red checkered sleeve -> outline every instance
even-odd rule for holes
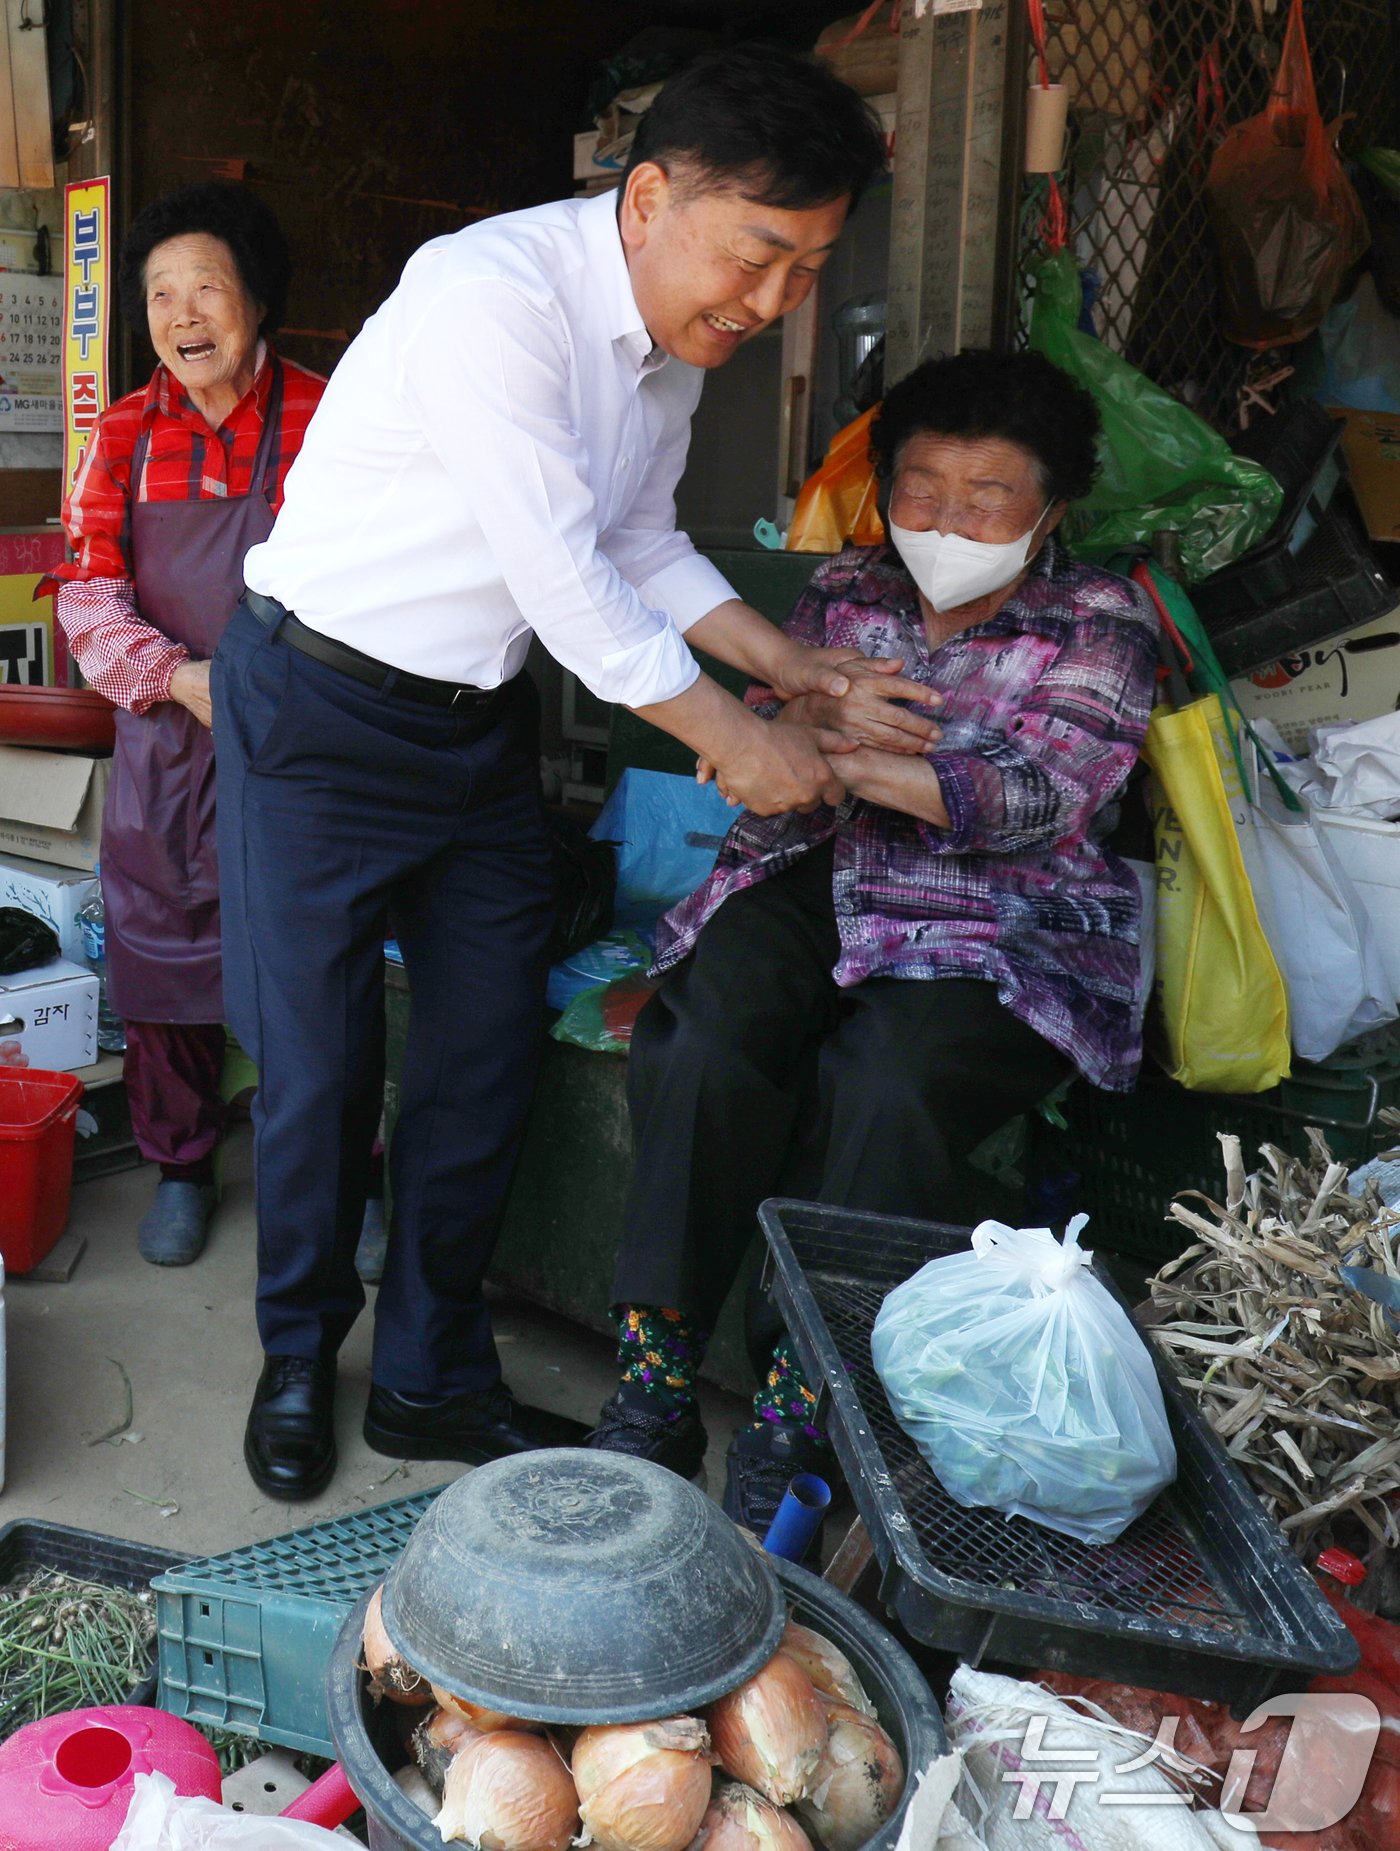
[[[126,577],[97,577],[60,583],[57,593],[57,616],[68,639],[70,650],[88,684],[118,705],[140,715],[156,704],[170,699],[170,682],[177,666],[188,659],[187,650],[141,619],[137,610],[134,584]]]
[[[252,474],[274,373],[266,350],[252,388],[217,432],[212,431],[166,368],[159,366],[147,386],[118,400],[99,420],[62,511],[73,558],[40,580],[35,596],[57,594],[57,614],[88,684],[137,714],[168,698],[171,675],[188,652],[141,618],[128,555],[132,460],[143,428],[149,430],[148,458],[135,492],[143,502],[232,498],[254,492]],[[326,381],[284,359],[280,441],[275,462],[274,512],[280,509],[287,471],[298,453]]]

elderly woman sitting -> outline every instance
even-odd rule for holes
[[[777,703],[762,689],[749,696],[775,724],[807,723],[846,737],[829,748],[848,795],[836,810],[736,821],[705,884],[663,922],[657,966],[670,974],[637,1022],[627,1082],[637,1155],[614,1286],[622,1380],[589,1444],[651,1458],[688,1476],[699,1472],[707,1442],[694,1397],[695,1371],[754,1229],[757,1204],[776,1193],[895,1215],[955,1219],[961,1161],[1002,1122],[1027,1109],[1072,1070],[1110,1090],[1132,1087],[1141,1053],[1136,1011],[1140,898],[1132,871],[1103,843],[1148,723],[1156,656],[1156,619],[1130,582],[1073,561],[1053,535],[1068,505],[1092,484],[1098,419],[1090,397],[1039,355],[972,352],[924,364],[889,393],[872,435],[891,545],[847,551],[820,566],[785,627],[797,640],[858,651],[850,693]],[[778,1344],[751,1423],[731,1442],[724,1508],[761,1533],[793,1471],[824,1463],[810,1395],[785,1339]]]

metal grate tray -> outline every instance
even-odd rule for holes
[[[1178,1479],[1115,1544],[1099,1548],[991,1510],[965,1510],[946,1493],[895,1419],[870,1358],[870,1331],[885,1294],[930,1259],[966,1248],[969,1230],[774,1199],[759,1210],[769,1249],[769,1283],[814,1388],[820,1385],[832,1440],[883,1569],[882,1600],[915,1638],[976,1664],[984,1659],[1091,1675],[1251,1707],[1284,1683],[1304,1683],[1315,1671],[1345,1672],[1357,1661],[1354,1642],[1293,1555],[1249,1487],[1151,1344],[1178,1453]]]

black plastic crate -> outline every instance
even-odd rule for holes
[[[1345,474],[1345,462],[1339,446],[1346,423],[1325,410],[1313,399],[1295,402],[1245,433],[1235,448],[1270,471],[1284,491],[1279,515],[1266,537],[1233,562],[1192,587],[1192,602],[1203,620],[1228,617],[1234,613],[1260,610],[1289,597],[1305,578],[1305,546],[1330,505],[1335,489]]]
[[[84,1089],[74,1150],[73,1178],[76,1184],[138,1167],[143,1161],[133,1133],[126,1087],[120,1079]]]
[[[104,1586],[139,1591],[148,1587],[153,1578],[177,1568],[191,1558],[184,1554],[66,1526],[21,1519],[0,1527],[0,1586],[6,1586],[28,1570],[48,1569]],[[152,1636],[150,1673],[129,1692],[126,1700],[134,1705],[154,1703],[156,1688],[156,1641]]]
[[[813,1387],[820,1385],[830,1435],[883,1571],[881,1598],[914,1638],[975,1665],[985,1659],[1110,1679],[1251,1708],[1280,1686],[1305,1683],[1316,1672],[1345,1673],[1358,1661],[1355,1642],[1303,1569],[1211,1430],[1150,1342],[1177,1451],[1178,1478],[1115,1544],[1095,1547],[995,1510],[965,1510],[947,1494],[895,1419],[870,1358],[870,1331],[886,1293],[930,1259],[967,1248],[969,1229],[771,1199],[759,1211],[769,1248],[768,1282]],[[1118,1296],[1097,1262],[1095,1275]]]
[[[1400,1135],[1378,1119],[1382,1108],[1400,1106],[1400,1043],[1389,1027],[1319,1063],[1297,1063],[1292,1077],[1263,1093],[1251,1095],[1210,1094],[1187,1090],[1154,1069],[1145,1069],[1133,1093],[1110,1093],[1079,1080],[1061,1102],[1064,1129],[1032,1116],[1027,1167],[1035,1200],[1057,1205],[1046,1212],[1052,1220],[1080,1210],[1090,1215],[1090,1242],[1155,1270],[1189,1245],[1192,1235],[1167,1214],[1173,1197],[1190,1189],[1221,1200],[1223,1165],[1217,1132],[1239,1135],[1248,1167],[1254,1167],[1260,1146],[1269,1142],[1301,1158],[1308,1155],[1307,1126],[1320,1128],[1335,1158],[1356,1166],[1400,1140]]]
[[[1339,495],[1299,554],[1297,583],[1283,598],[1262,608],[1249,607],[1211,616],[1200,602],[1201,585],[1192,588],[1191,597],[1199,610],[1222,668],[1232,677],[1243,676],[1290,653],[1344,633],[1393,608],[1398,596],[1370,549],[1363,528],[1346,495]]]

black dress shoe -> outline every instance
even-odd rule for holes
[[[474,1464],[544,1448],[581,1446],[589,1433],[583,1424],[518,1402],[502,1383],[489,1390],[436,1399],[409,1398],[378,1386],[371,1387],[364,1423],[364,1438],[371,1448],[390,1457],[427,1460],[448,1459]]]
[[[287,1502],[314,1498],[330,1481],[337,1461],[332,1418],[336,1375],[334,1364],[292,1357],[267,1357],[257,1385],[245,1433],[244,1458],[252,1478],[265,1495]]]

